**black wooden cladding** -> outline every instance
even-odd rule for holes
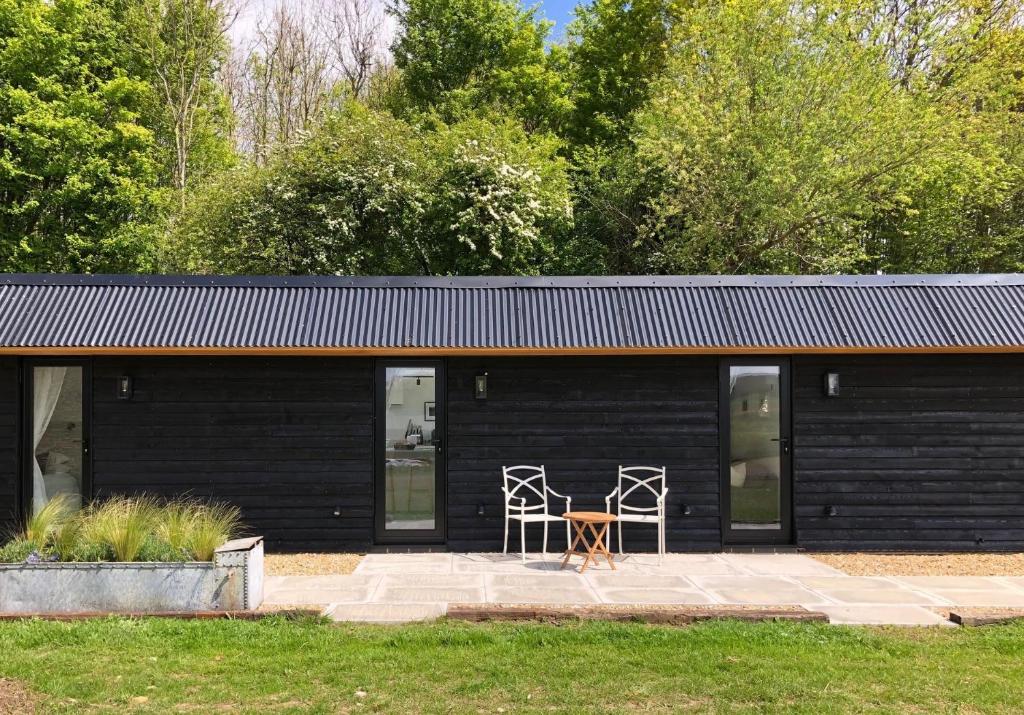
[[[93,459],[96,495],[126,492],[212,496],[239,504],[252,531],[266,536],[270,550],[366,549],[372,541],[372,438],[373,360],[358,358],[99,358],[94,358]],[[797,545],[812,550],[1024,550],[1024,356],[919,356],[810,356],[793,358],[794,501]],[[619,464],[666,465],[669,479],[668,547],[675,551],[720,549],[716,357],[629,357],[464,358],[448,360],[448,547],[456,550],[500,549],[502,528],[501,465],[545,463],[552,488],[572,496],[574,508],[603,509]],[[19,405],[17,360],[0,358],[0,527],[8,526],[17,504]],[[653,550],[654,527],[626,525],[627,549]],[[134,377],[134,399],[116,400],[115,378],[123,373]],[[823,397],[823,375],[831,369],[840,372],[841,396]],[[473,379],[488,372],[488,399],[474,399]],[[554,524],[548,549],[560,550],[565,530]],[[540,527],[529,526],[529,548],[538,548]],[[514,529],[509,548],[518,548]]]
[[[667,548],[677,551],[714,550],[720,547],[717,420],[717,360],[709,357],[553,358],[450,359],[448,363],[448,496],[448,544],[453,550],[500,550],[503,528],[502,465],[544,464],[551,488],[573,498],[573,509],[604,511],[604,497],[615,487],[618,465],[667,466],[668,488]],[[651,525],[624,525],[626,550],[655,550],[656,529]],[[548,550],[564,550],[565,526],[552,523]],[[473,376],[488,373],[487,400],[474,399]],[[541,526],[528,524],[528,548],[539,549]],[[514,522],[509,549],[518,549],[518,524]],[[691,506],[691,515],[682,516],[683,504]],[[555,500],[553,514],[565,505]],[[485,516],[476,514],[482,503]]]
[[[14,358],[0,358],[0,542],[16,527],[18,520],[19,479],[18,456],[20,411],[18,361]]]
[[[239,506],[251,532],[265,536],[268,550],[334,550],[367,548],[372,537],[372,361],[368,359],[260,358],[96,358],[94,365],[94,482],[96,495],[138,492],[170,496],[184,493],[229,501]],[[124,374],[133,376],[134,396],[129,402],[115,399],[115,378]]]
[[[794,454],[796,469],[795,502],[798,545],[807,549],[936,550],[1024,550],[1024,356],[948,356],[807,357],[794,359]],[[823,397],[822,380],[826,370],[840,373],[841,395],[834,398]],[[826,516],[827,506],[836,506],[836,516]]]

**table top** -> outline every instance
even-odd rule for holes
[[[563,518],[568,520],[595,523],[603,523],[616,521],[616,516],[605,512],[583,511],[574,511],[561,514]]]

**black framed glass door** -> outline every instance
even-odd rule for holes
[[[91,382],[90,363],[85,361],[30,359],[23,362],[23,450],[21,504],[23,514],[27,516],[37,512],[54,499],[61,499],[72,509],[81,508],[92,496],[90,448]]]
[[[724,544],[789,544],[792,540],[791,416],[789,362],[784,359],[725,359],[720,367],[720,433],[722,476],[722,528]]]
[[[445,457],[443,447],[445,428],[445,387],[443,362],[434,360],[378,361],[376,373],[375,438],[375,532],[377,542],[388,544],[441,543],[445,532]]]

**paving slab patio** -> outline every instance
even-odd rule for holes
[[[435,618],[445,614],[449,603],[576,605],[592,604],[643,605],[801,606],[826,613],[834,623],[933,625],[947,623],[931,609],[937,606],[1024,606],[1024,577],[854,577],[800,554],[667,554],[661,559],[652,554],[616,555],[614,571],[607,564],[579,573],[579,564],[561,570],[559,554],[528,554],[525,565],[518,554],[368,554],[351,575],[266,577],[266,604],[320,605],[331,619],[390,623]]]

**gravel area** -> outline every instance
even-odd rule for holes
[[[363,554],[341,553],[299,553],[295,554],[265,554],[265,574],[273,576],[342,575],[351,574],[362,559]]]
[[[980,553],[911,554],[846,553],[807,553],[810,557],[853,576],[928,576],[945,575],[968,576],[1024,576],[1024,553],[985,554]]]

